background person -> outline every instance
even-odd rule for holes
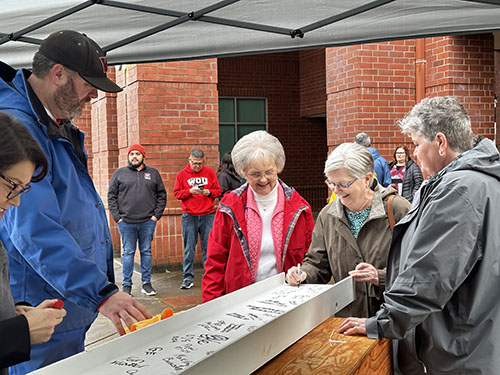
[[[217,209],[214,226],[209,238],[207,260],[202,281],[202,297],[205,302],[282,272],[286,272],[290,267],[302,261],[311,241],[311,236],[314,224],[310,204],[295,190],[277,178],[285,166],[285,152],[278,139],[265,131],[255,131],[241,138],[233,148],[232,157],[237,172],[247,180],[246,184],[224,196]]]
[[[36,305],[45,299],[62,299],[68,316],[57,326],[50,341],[31,347],[31,360],[10,368],[11,374],[24,374],[82,351],[84,347],[85,333],[97,316],[97,311],[110,318],[119,333],[124,334],[122,321],[129,326],[136,320],[152,317],[144,307],[130,296],[119,291],[114,283],[113,254],[106,213],[89,174],[82,133],[70,120],[80,115],[86,103],[97,96],[97,89],[109,92],[117,92],[121,89],[106,77],[105,52],[92,40],[79,32],[64,30],[53,33],[42,42],[33,59],[33,73],[27,70],[15,71],[7,66],[0,70],[0,107],[15,117],[24,125],[39,144],[49,163],[48,177],[34,185],[20,206],[7,210],[0,225],[0,236],[9,256],[12,297]]]
[[[498,268],[500,262],[498,220],[498,209],[500,205],[500,155],[492,141],[485,139],[471,151],[472,134],[470,120],[464,107],[453,97],[423,98],[400,123],[402,132],[410,135],[415,146],[414,156],[418,159],[424,173],[433,175],[420,190],[420,201],[414,201],[409,214],[396,225],[388,263],[387,285],[383,304],[375,316],[367,319],[349,318],[339,327],[339,332],[347,334],[362,334],[372,338],[386,337],[398,340],[394,353],[396,374],[497,374],[500,367],[500,302],[496,296],[500,279]]]
[[[116,170],[111,179],[108,192],[108,206],[113,219],[117,222],[123,247],[122,262],[123,278],[122,291],[132,295],[132,277],[134,265],[134,255],[138,244],[140,253],[141,269],[142,293],[151,296],[157,293],[151,283],[151,275],[152,261],[151,246],[157,222],[162,217],[166,202],[166,191],[160,175],[156,169],[145,164],[146,151],[141,144],[133,144],[128,150],[128,166]]]
[[[373,157],[374,161],[374,171],[377,179],[380,184],[384,187],[388,187],[391,183],[391,176],[387,161],[379,153],[374,147],[371,147],[371,140],[367,133],[362,132],[355,135],[355,143],[367,147],[371,153]]]
[[[56,325],[60,323],[66,314],[66,310],[50,308],[50,306],[58,300],[53,299],[44,301],[36,307],[26,306],[15,306],[10,290],[7,252],[0,241],[0,338],[0,375],[8,374],[7,367],[30,359],[30,346],[47,341],[51,336]],[[0,177],[0,220],[9,206],[18,206],[22,195],[31,189],[30,181],[37,182],[44,178],[48,170],[47,161],[37,143],[31,136],[25,127],[4,113],[0,113]]]
[[[404,145],[400,145],[395,149],[393,156],[393,160],[389,165],[391,175],[392,183],[400,195],[401,195],[411,203],[413,200],[415,194],[420,187],[423,181],[423,177],[419,166],[411,159],[408,147]]]
[[[204,152],[199,149],[193,149],[190,154],[187,166],[177,174],[174,189],[174,194],[177,199],[181,200],[182,212],[182,231],[184,246],[183,269],[183,279],[180,289],[189,289],[193,286],[194,278],[194,257],[199,233],[201,245],[203,265],[205,266],[208,237],[213,225],[214,215],[214,199],[218,197],[222,191],[219,185],[215,172],[210,168],[204,166]]]
[[[335,191],[337,199],[323,208],[318,217],[314,228],[311,245],[302,265],[301,270],[300,281],[308,283],[327,283],[332,279],[337,282],[351,275],[356,279],[356,300],[335,315],[338,316],[352,316],[367,317],[377,311],[383,301],[382,294],[385,287],[386,263],[392,237],[392,233],[389,216],[393,215],[395,222],[399,221],[408,211],[409,203],[397,194],[391,186],[384,188],[373,177],[373,157],[366,147],[353,143],[344,143],[335,148],[327,158],[324,171]],[[296,266],[288,270],[286,279],[289,284],[296,285],[299,280]],[[390,196],[392,197],[391,208],[391,213],[388,209]]]
[[[222,195],[221,193],[220,200],[225,194],[225,193],[236,189],[242,185],[242,182],[235,170],[234,167],[231,156],[231,152],[228,152],[223,155],[219,168],[217,172],[217,176],[219,184],[222,190]]]

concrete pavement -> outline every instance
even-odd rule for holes
[[[195,274],[194,285],[191,289],[183,290],[179,288],[182,282],[182,271],[175,271],[152,274],[152,285],[158,292],[156,296],[146,296],[141,293],[141,274],[135,270],[132,278],[133,282],[132,294],[137,300],[145,306],[152,315],[158,314],[165,308],[170,307],[176,312],[182,311],[193,307],[201,303],[201,278],[203,274],[203,268],[195,269]],[[87,333],[85,345],[87,349],[91,348],[111,340],[119,336],[110,320],[100,314]],[[120,259],[115,259],[115,270],[116,282],[121,291],[122,273],[122,268]]]

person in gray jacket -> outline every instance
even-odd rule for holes
[[[166,191],[158,170],[145,164],[146,151],[141,144],[134,144],[128,148],[128,166],[117,169],[112,176],[108,192],[108,203],[110,212],[113,218],[117,222],[123,247],[122,264],[123,279],[122,286],[122,291],[132,295],[132,276],[134,264],[134,257],[137,245],[140,246],[142,293],[151,296],[157,293],[151,283],[151,276],[152,260],[151,245],[157,221],[162,217],[166,204]]]
[[[469,116],[463,106],[454,97],[436,97],[423,99],[400,124],[403,133],[409,133],[415,145],[415,155],[420,162],[424,173],[431,175],[416,195],[410,211],[394,228],[394,236],[388,260],[385,302],[375,316],[367,319],[347,318],[339,328],[339,332],[349,335],[366,333],[369,338],[385,337],[395,339],[395,373],[408,375],[419,374],[476,374],[497,375],[500,368],[500,301],[497,296],[500,283],[500,237],[498,218],[500,203],[500,155],[493,142],[486,138],[471,150],[472,133]]]

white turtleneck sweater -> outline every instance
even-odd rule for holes
[[[261,195],[257,193],[250,187],[254,195],[254,198],[256,202],[262,222],[262,237],[259,261],[256,278],[256,282],[270,277],[277,274],[276,263],[276,257],[274,249],[274,244],[272,236],[271,223],[272,216],[278,200],[278,183],[277,183],[270,193],[266,195]]]

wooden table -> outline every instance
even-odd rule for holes
[[[254,375],[300,374],[305,375],[315,374],[356,375],[392,375],[392,351],[390,339],[374,340],[356,336],[344,336],[335,332],[344,319],[331,317],[301,339],[256,371]],[[337,340],[341,342],[329,343],[331,331],[335,330],[331,337],[332,340]]]

